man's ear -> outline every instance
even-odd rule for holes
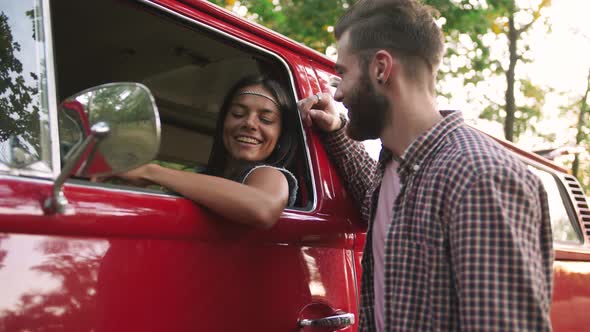
[[[392,72],[394,68],[394,64],[395,60],[390,53],[385,50],[378,50],[374,56],[374,65],[373,69],[376,80],[378,84],[383,84],[388,82],[390,78],[393,73]]]

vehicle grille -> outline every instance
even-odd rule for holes
[[[581,221],[583,231],[586,237],[587,241],[590,241],[590,210],[584,191],[575,177],[571,175],[566,175],[564,178],[570,192],[574,201],[574,206],[577,214]]]

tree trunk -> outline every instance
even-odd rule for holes
[[[587,101],[588,96],[590,92],[590,69],[589,69],[587,81],[587,85],[585,93],[582,99],[580,104],[580,108],[579,119],[577,124],[576,145],[578,147],[584,138],[583,129],[585,126],[585,114],[586,116],[588,106]],[[572,175],[577,178],[578,174],[579,166],[579,155],[580,154],[576,153],[574,159],[572,167]]]
[[[514,19],[514,10],[511,10],[509,17],[509,29],[508,33],[509,51],[509,67],[506,72],[507,88],[505,96],[505,109],[506,115],[504,125],[504,130],[505,138],[509,141],[514,141],[515,112],[516,108],[514,91],[515,85],[515,69],[518,58],[517,51],[518,32],[515,26]]]

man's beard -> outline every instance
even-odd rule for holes
[[[368,75],[365,71],[359,80],[357,88],[353,90],[347,105],[350,121],[347,130],[347,135],[354,140],[360,141],[379,138],[386,124],[387,114],[390,104],[386,97],[377,93],[370,81]]]

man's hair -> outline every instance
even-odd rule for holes
[[[434,8],[423,4],[417,0],[360,0],[340,18],[335,28],[335,38],[339,40],[345,32],[349,31],[349,45],[351,52],[356,53],[365,67],[378,49],[386,49],[400,60],[407,75],[414,77],[420,72],[421,64],[426,64],[433,78],[440,64],[444,48],[443,34],[433,18],[439,14]]]

